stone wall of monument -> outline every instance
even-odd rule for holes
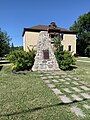
[[[35,61],[33,66],[32,69],[33,71],[42,70],[40,71],[45,70],[59,70],[58,64],[55,57],[54,53],[52,49],[51,43],[51,39],[50,39],[47,31],[41,31],[39,35],[39,37],[37,45],[37,52],[35,57]]]

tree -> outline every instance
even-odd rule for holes
[[[54,47],[56,48],[56,51],[61,51],[61,40],[59,34],[57,37],[56,35],[53,39],[54,43]]]
[[[14,47],[14,50],[23,50],[23,46],[16,46],[18,47]]]
[[[85,55],[90,57],[90,46],[89,44],[85,50]]]
[[[4,55],[9,53],[10,51],[10,44],[9,43],[11,39],[8,35],[7,32],[5,32],[1,31],[1,28],[0,30],[0,57],[3,57]]]
[[[10,51],[19,50],[23,50],[23,46],[14,46],[13,42],[11,45]]]
[[[74,30],[77,31],[77,53],[82,56],[88,55],[86,54],[86,50],[89,49],[86,47],[90,46],[90,12],[88,12],[88,13],[78,17],[77,21],[74,21],[74,23],[70,28],[70,30]]]
[[[15,50],[14,49],[14,46],[12,42],[11,47],[11,51]]]

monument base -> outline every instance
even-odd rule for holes
[[[41,31],[39,35],[39,39],[37,45],[37,54],[36,52],[35,60],[34,64],[32,68],[33,71],[38,71],[38,70],[43,71],[47,71],[54,70],[52,71],[56,70],[60,70],[57,62],[53,51],[52,49],[51,42],[51,38],[50,40],[49,35],[47,31]]]

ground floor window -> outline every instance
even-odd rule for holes
[[[68,51],[71,51],[71,45],[68,46]]]

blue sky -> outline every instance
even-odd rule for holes
[[[26,27],[31,27],[33,26],[42,24],[43,25],[47,25],[51,22],[56,22],[57,26],[64,28],[69,29],[69,27],[73,24],[76,19],[77,21],[78,16],[79,16],[90,11],[90,0],[0,0],[0,27],[3,31],[7,31],[8,34],[12,39],[11,43],[13,43],[15,47],[16,46],[21,46],[22,44],[22,36],[23,28]]]

